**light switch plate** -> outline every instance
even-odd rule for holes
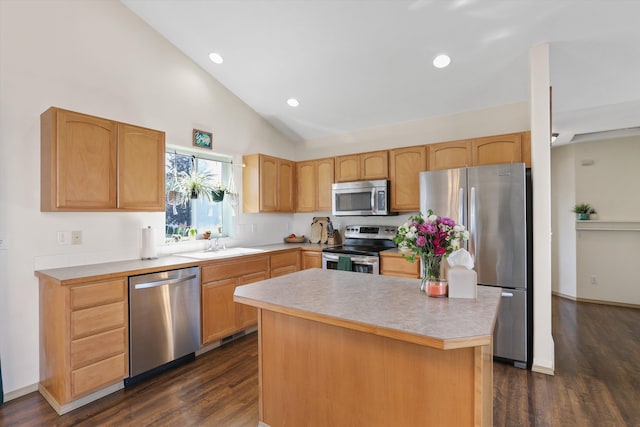
[[[0,232],[0,250],[7,250],[9,249],[9,245],[8,236],[6,232]]]

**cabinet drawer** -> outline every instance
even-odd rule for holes
[[[299,263],[299,257],[300,252],[298,250],[290,252],[284,253],[271,255],[271,269],[278,269],[282,267],[289,266],[293,266],[297,267]]]
[[[381,275],[415,278],[420,278],[420,260],[416,259],[414,263],[412,263],[402,257],[396,256],[381,256]]]
[[[84,367],[71,372],[71,393],[74,398],[113,384],[125,378],[127,374],[127,362],[125,354],[120,354],[101,361]]]
[[[275,269],[271,269],[271,277],[276,277],[284,275],[293,273],[299,271],[298,267],[296,266],[286,266]]]
[[[121,353],[126,353],[127,341],[126,328],[121,328],[72,341],[71,346],[71,368],[76,369],[81,367]]]
[[[202,267],[201,279],[203,283],[233,277],[237,277],[241,275],[246,274],[264,271],[268,271],[269,260],[267,256],[254,257],[246,256],[241,259],[237,259],[232,261],[223,261]]]
[[[125,326],[126,312],[125,302],[118,302],[101,306],[75,311],[71,313],[71,338],[75,339],[100,332]]]
[[[125,301],[126,293],[125,278],[74,287],[70,289],[70,299],[71,309],[74,310],[121,301]]]

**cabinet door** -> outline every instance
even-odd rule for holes
[[[239,330],[244,329],[256,325],[258,321],[257,308],[243,304],[235,303],[234,302],[236,311],[236,329]],[[257,273],[246,274],[238,278],[238,286],[253,283],[259,281],[268,279],[268,275],[267,271],[255,272]]]
[[[460,168],[472,165],[472,159],[471,140],[463,140],[459,141],[455,141],[432,144],[428,145],[429,152],[428,159],[428,170],[434,170]]]
[[[296,191],[296,212],[313,212],[316,207],[316,163],[313,161],[306,161],[296,163]]]
[[[278,181],[277,208],[277,212],[294,212],[294,186],[295,166],[294,162],[282,159],[278,159],[277,168],[278,166],[277,177]]]
[[[356,181],[360,180],[361,173],[360,168],[361,168],[360,157],[359,155],[349,155],[345,156],[339,156],[335,157],[335,182],[341,182]]]
[[[300,270],[300,250],[294,250],[288,252],[271,255],[270,266],[270,276],[275,277],[295,272]]]
[[[42,122],[43,133],[42,137],[43,163],[42,210],[91,210],[112,209],[116,207],[116,157],[117,127],[116,122],[65,110],[51,109],[43,113]]]
[[[164,165],[165,151],[165,136],[163,132],[120,123],[118,129],[118,208],[142,211],[165,211],[164,199],[165,189],[165,169]]]
[[[388,151],[378,151],[376,152],[364,153],[360,155],[361,161],[361,180],[367,180],[388,179]]]
[[[324,159],[320,159],[316,161],[316,175],[317,179],[316,183],[316,199],[317,197],[316,211],[326,211],[328,212],[332,210],[332,185],[334,181],[334,158],[326,158]]]
[[[235,304],[233,301],[233,295],[238,282],[237,278],[232,278],[202,284],[202,299],[201,304],[202,328],[202,345],[207,344],[230,335],[236,331],[236,323]]]
[[[399,212],[403,211],[408,212],[419,211],[419,172],[426,170],[426,148],[423,146],[412,147],[389,150],[389,156],[390,174],[391,210]]]
[[[522,162],[522,133],[516,133],[510,134],[486,137],[472,140],[472,151],[473,165],[478,166],[485,165]]]
[[[302,269],[321,268],[322,265],[321,252],[304,250],[301,252],[302,264]]]
[[[260,165],[259,169],[260,207],[260,212],[276,212],[278,209],[278,188],[278,159],[273,157],[260,155]]]

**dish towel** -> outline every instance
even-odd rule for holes
[[[339,256],[338,261],[337,270],[350,271],[352,270],[352,265],[351,258],[348,256]]]

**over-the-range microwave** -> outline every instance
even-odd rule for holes
[[[389,180],[374,180],[372,181],[363,181],[336,183],[332,184],[332,214],[335,216],[349,216],[360,215],[364,216],[373,215],[394,215],[389,210]]]

